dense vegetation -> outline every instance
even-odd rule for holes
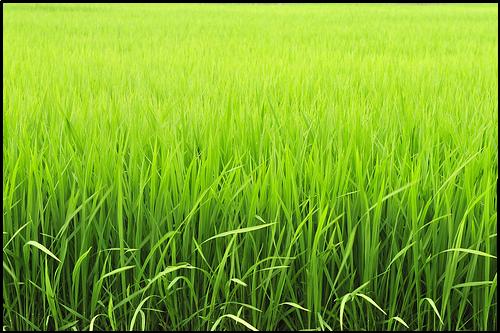
[[[6,330],[138,329],[183,330],[191,329],[428,330],[492,330],[497,328],[497,282],[498,76],[498,5],[16,5],[3,6],[3,325]]]

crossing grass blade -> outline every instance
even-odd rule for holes
[[[39,243],[36,241],[28,241],[25,246],[32,246],[43,252],[48,255],[54,259],[59,262],[61,262],[54,254],[43,245]]]
[[[441,324],[445,324],[444,323],[435,304],[433,300],[427,297],[426,297],[421,301],[427,301],[430,305],[432,309],[438,318],[441,323]]]
[[[408,324],[401,318],[397,316],[395,316],[390,319],[395,320],[397,321],[407,328],[409,328]]]
[[[222,316],[218,319],[226,318],[224,317],[230,318],[239,323],[243,325],[249,329],[253,331],[257,331],[259,330],[244,320],[243,319],[231,314],[227,314]],[[213,331],[217,328],[216,324],[220,323],[217,320],[215,325],[214,323],[214,326],[212,326],[211,331]]]
[[[103,280],[109,277],[120,273],[131,269],[136,267],[133,265],[129,266],[127,266],[118,268],[111,271],[103,275],[100,279],[101,280]]]
[[[354,295],[361,297],[367,301],[379,310],[385,315],[387,315],[387,314],[373,299],[366,295],[361,293],[357,293]]]
[[[244,282],[239,279],[235,278],[231,278],[231,281],[236,282],[234,283],[244,286],[242,287],[247,287],[248,285]]]
[[[199,244],[201,245],[209,241],[214,239],[233,235],[246,233],[269,227],[274,224],[277,224],[275,223],[270,223],[268,224],[261,225],[255,226],[242,228],[234,230],[223,232],[214,236],[211,237]]]
[[[452,248],[440,252],[440,253],[453,252],[461,252],[476,255],[485,257],[490,258],[496,259],[497,257],[495,256],[481,251],[463,248]]]
[[[311,311],[307,309],[296,303],[292,302],[284,302],[279,305],[288,305],[303,311],[309,312]]]

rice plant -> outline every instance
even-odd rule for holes
[[[3,13],[3,330],[497,330],[498,49],[498,5],[316,4],[6,4]]]

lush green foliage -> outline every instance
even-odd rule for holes
[[[3,148],[3,314],[4,329],[303,329],[386,330],[497,329],[497,223],[498,133],[498,5],[8,5],[4,5]]]

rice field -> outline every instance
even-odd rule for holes
[[[287,4],[56,4],[36,5],[6,4],[3,9],[3,330],[497,330],[498,53],[498,5]]]

